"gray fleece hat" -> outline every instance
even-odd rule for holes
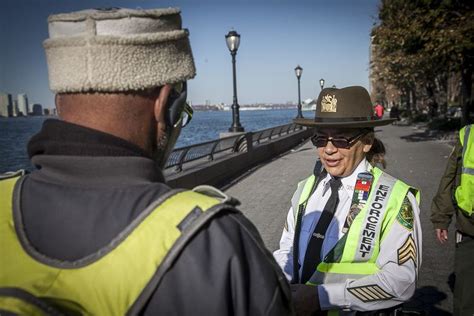
[[[49,38],[43,42],[47,58],[50,88],[56,93],[87,92],[106,92],[137,91],[187,80],[195,76],[195,68],[187,30],[181,28],[180,10],[176,8],[141,10],[111,8],[113,9],[94,9],[62,14],[52,15],[48,18],[49,28]]]

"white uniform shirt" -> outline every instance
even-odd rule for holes
[[[325,310],[332,309],[347,309],[363,311],[382,309],[397,305],[411,297],[416,287],[417,272],[421,261],[421,229],[419,217],[419,207],[413,194],[409,193],[407,196],[413,211],[413,228],[409,229],[395,220],[389,234],[381,242],[379,255],[376,262],[380,270],[377,274],[354,280],[348,280],[344,283],[323,284],[317,287],[321,308]],[[364,159],[356,168],[352,174],[341,179],[342,184],[338,191],[339,201],[336,211],[326,233],[320,255],[322,259],[334,246],[339,239],[344,235],[343,230],[344,223],[349,211],[356,180],[359,173],[371,170],[371,165]],[[331,194],[329,183],[331,177],[328,173],[325,178],[321,180],[316,189],[309,199],[302,221],[299,244],[299,250],[300,276],[308,243],[325,205]],[[293,271],[293,254],[292,250],[295,226],[293,209],[290,208],[280,242],[280,248],[274,252],[274,256],[288,280],[291,280]],[[409,236],[413,237],[417,254],[415,262],[411,260],[399,265],[399,250],[406,246]],[[371,300],[378,297],[373,295],[373,286],[378,286],[387,294],[379,300]],[[359,287],[363,288],[356,293],[348,291],[348,288]],[[364,294],[364,286],[368,288],[369,300]]]

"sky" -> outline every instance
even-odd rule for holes
[[[379,0],[282,0],[278,1],[248,0],[221,1],[159,0],[0,0],[0,91],[12,94],[15,100],[18,93],[27,93],[30,104],[37,103],[49,108],[54,107],[54,94],[49,90],[47,68],[42,42],[48,37],[47,18],[50,14],[62,13],[91,8],[118,7],[137,8],[180,7],[182,12],[183,27],[188,29],[197,71],[196,77],[188,83],[188,99],[194,104],[205,104],[232,103],[232,71],[231,56],[225,42],[225,35],[232,29],[241,34],[241,42],[237,54],[237,88],[239,104],[297,102],[298,95],[297,84],[294,68],[299,65],[304,69],[301,78],[301,99],[316,98],[320,90],[319,80],[324,77],[326,86],[335,85],[339,87],[359,85],[369,88],[369,54],[370,32],[376,22]]]

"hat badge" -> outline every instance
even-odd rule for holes
[[[330,95],[328,94],[324,96],[321,101],[321,112],[337,112],[337,100],[335,96],[336,95]]]

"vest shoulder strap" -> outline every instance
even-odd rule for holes
[[[221,203],[226,204],[232,205],[233,206],[237,206],[241,204],[239,200],[224,193],[220,190],[212,186],[206,185],[199,185],[192,189],[192,191],[203,194],[204,195],[218,199]]]
[[[300,209],[300,205],[304,204],[309,198],[313,192],[315,188],[321,179],[321,173],[323,173],[323,166],[320,160],[318,159],[314,167],[313,174],[307,178],[303,180],[298,183],[297,189],[294,193],[291,200],[291,204],[293,212],[293,216],[295,220],[295,224]]]
[[[156,272],[146,286],[138,298],[131,307],[126,315],[136,315],[141,311],[151,297],[153,293],[163,277],[170,268],[192,238],[198,233],[201,228],[218,214],[224,211],[234,213],[240,212],[232,205],[234,202],[241,203],[234,199],[226,195],[216,188],[209,186],[200,186],[188,191],[180,191],[182,197],[186,196],[197,202],[200,200],[207,201],[217,199],[221,202],[213,205],[203,212],[195,212],[191,211],[183,221],[188,218],[189,222],[183,227],[182,234],[175,242],[159,266]]]
[[[26,174],[26,171],[23,169],[19,169],[21,170],[7,172],[5,173],[0,174],[0,181],[3,180],[9,179],[17,177],[20,177]]]

